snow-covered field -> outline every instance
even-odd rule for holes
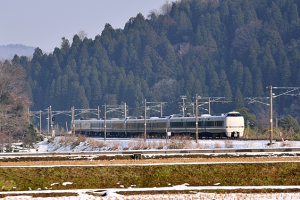
[[[197,199],[202,200],[206,199],[215,200],[262,200],[266,199],[271,200],[277,200],[300,199],[300,193],[258,193],[248,194],[243,193],[223,194],[196,192],[191,192],[190,194],[170,195],[163,194],[151,195],[135,195],[125,196],[117,194],[118,191],[169,190],[199,190],[215,190],[219,189],[226,190],[242,188],[243,189],[300,189],[300,186],[250,186],[240,187],[222,186],[216,183],[216,186],[206,187],[196,187],[188,186],[188,184],[164,188],[136,188],[100,189],[106,191],[106,196],[100,197],[87,194],[87,192],[97,191],[88,189],[84,190],[70,190],[61,191],[50,190],[53,192],[73,192],[78,193],[78,196],[55,197],[31,197],[29,193],[50,192],[50,191],[24,191],[21,196],[8,196],[2,199],[16,199],[25,200],[36,199],[34,200],[55,199],[60,200],[67,199],[71,200],[84,199],[100,199],[107,200],[111,199],[120,200],[131,199],[129,200],[148,199],[172,199],[176,200]],[[65,142],[63,144],[58,136],[51,144],[46,140],[35,145],[38,152],[69,152],[92,151],[115,151],[134,150],[141,145],[145,145],[140,148],[151,150],[163,149],[165,150],[170,148],[171,140],[147,140],[146,144],[140,139],[135,140],[131,139],[109,139],[104,143],[103,138],[88,138],[87,140],[76,145]],[[241,148],[267,148],[290,147],[300,147],[300,141],[286,141],[284,145],[282,142],[275,142],[271,147],[267,145],[270,141],[266,140],[245,141],[241,140],[215,140],[199,140],[198,144],[191,140],[186,142],[183,146],[184,149],[212,149]],[[177,140],[178,144],[183,141]]]
[[[113,190],[106,191],[106,196],[95,196],[85,193],[90,191],[88,190],[74,190],[65,192],[73,192],[78,193],[78,196],[51,197],[31,197],[30,194],[26,195],[18,196],[8,196],[2,199],[11,200],[47,200],[51,199],[56,200],[82,200],[87,199],[94,200],[143,200],[141,199],[148,200],[155,200],[153,199],[165,200],[169,199],[176,200],[295,200],[300,199],[300,193],[240,193],[230,193],[226,194],[206,193],[193,191],[191,190],[190,194],[167,194],[145,195],[133,195],[125,196],[118,194]],[[146,191],[149,188],[145,188]],[[257,188],[256,186],[252,188]],[[252,187],[248,187],[249,189]],[[177,187],[180,188],[180,186]]]
[[[89,138],[84,142],[80,142],[78,146],[68,142],[62,143],[60,137],[56,137],[53,143],[49,143],[45,141],[39,143],[35,146],[38,152],[70,152],[93,151],[97,151],[140,150],[155,150],[160,149],[164,150],[168,149],[172,149],[172,145],[177,144],[181,144],[182,149],[219,149],[234,148],[238,149],[245,148],[259,148],[257,149],[266,148],[291,147],[300,147],[300,141],[293,141],[277,142],[273,141],[274,144],[271,147],[267,144],[271,141],[267,140],[205,140],[199,140],[198,144],[193,140],[183,141],[185,140],[167,140],[149,139],[145,142],[141,139],[107,139],[105,143],[103,138]]]

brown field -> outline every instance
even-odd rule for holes
[[[145,164],[181,163],[192,163],[215,162],[221,163],[232,162],[284,162],[293,161],[291,162],[300,161],[300,156],[286,157],[252,157],[246,156],[248,157],[197,157],[193,158],[189,157],[174,158],[170,157],[164,158],[161,157],[156,159],[154,158],[149,159],[145,158],[139,160],[129,159],[120,159],[111,156],[111,160],[106,159],[102,160],[75,160],[41,161],[6,161],[4,162],[0,160],[0,166],[36,166],[59,165],[107,165],[124,164],[128,165]]]

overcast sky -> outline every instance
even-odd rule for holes
[[[113,28],[124,28],[125,24],[131,17],[135,17],[140,11],[146,18],[151,10],[155,9],[159,10],[166,0],[79,0],[0,0],[1,11],[0,12],[0,22],[1,26],[0,37],[0,45],[17,44],[22,44],[28,46],[39,47],[45,52],[52,52],[56,46],[60,47],[61,37],[66,37],[71,43],[73,36],[82,30],[88,34],[87,37],[94,39],[94,37],[102,32],[106,23],[110,23]]]

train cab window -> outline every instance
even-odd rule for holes
[[[229,113],[228,112],[227,117],[236,117],[243,116],[239,113]]]

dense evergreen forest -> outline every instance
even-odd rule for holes
[[[51,105],[53,110],[70,110],[73,105],[77,108],[96,108],[105,104],[121,104],[126,103],[129,107],[129,115],[140,116],[144,100],[155,102],[168,102],[163,110],[165,114],[179,113],[180,95],[187,95],[187,102],[195,102],[193,97],[197,94],[204,97],[223,97],[232,103],[220,104],[212,104],[212,113],[220,113],[246,107],[262,122],[268,119],[269,106],[261,104],[247,104],[245,97],[265,97],[270,95],[267,86],[300,86],[300,35],[299,0],[182,0],[162,5],[161,11],[152,10],[148,17],[140,14],[131,19],[125,24],[124,29],[114,29],[110,24],[106,24],[102,32],[93,39],[85,37],[80,34],[74,35],[72,43],[63,37],[61,46],[54,49],[53,53],[44,54],[41,49],[36,48],[32,58],[15,56],[12,61],[15,64],[21,64],[26,71],[30,96],[33,103],[31,109],[36,111],[45,109]],[[299,97],[283,96],[274,100],[275,117],[282,117],[289,114],[299,120],[300,114]],[[64,116],[57,116],[63,123],[68,119]],[[207,112],[200,109],[200,113]],[[274,91],[280,93],[285,91]]]

